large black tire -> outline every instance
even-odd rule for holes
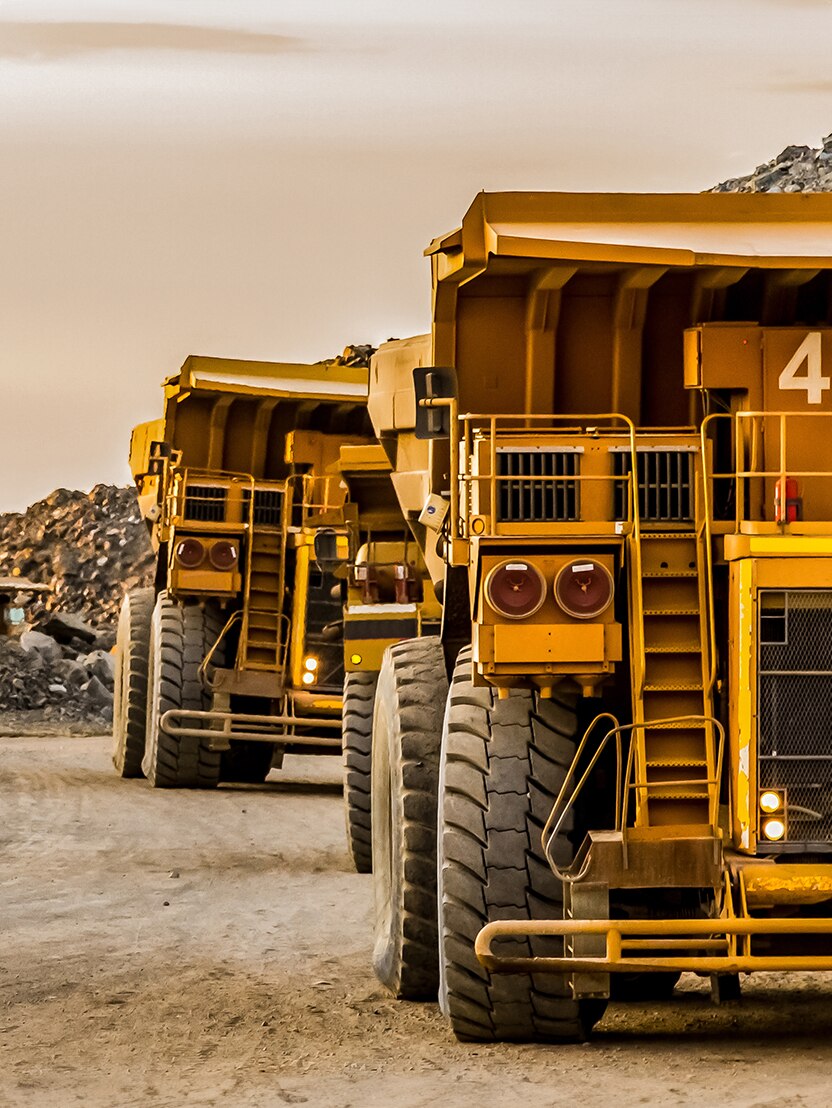
[[[458,1039],[473,1041],[581,1041],[603,1012],[603,1001],[574,1001],[566,979],[553,975],[491,975],[479,964],[474,952],[474,940],[485,923],[496,920],[562,918],[562,888],[543,855],[540,835],[574,754],[575,720],[574,703],[540,699],[528,691],[514,690],[502,701],[490,688],[477,688],[472,684],[470,649],[459,655],[450,687],[443,734],[440,780],[438,861],[440,949],[440,1005]],[[562,941],[536,939],[501,942],[498,950],[520,956],[561,954]],[[575,853],[567,831],[553,853],[560,864],[567,863]]]
[[[275,747],[274,743],[245,740],[238,740],[231,743],[229,750],[222,752],[220,763],[220,780],[226,782],[260,784],[264,782],[270,771]]]
[[[147,687],[150,628],[155,598],[153,587],[131,589],[123,598],[117,632],[113,720],[113,763],[120,776],[126,778],[141,777],[146,733]]]
[[[215,787],[219,779],[220,753],[209,749],[207,740],[194,737],[175,737],[160,729],[160,719],[170,709],[203,710],[210,708],[210,698],[200,679],[199,668],[222,626],[221,620],[210,609],[180,604],[164,592],[158,596],[151,621],[149,659],[147,720],[148,724],[146,747],[142,765],[146,777],[153,787]],[[215,656],[216,664],[221,664],[218,651]]]
[[[348,672],[345,676],[343,696],[342,735],[344,774],[344,798],[347,839],[349,852],[358,873],[370,873],[372,869],[371,806],[371,770],[373,713],[378,674],[366,672]]]
[[[438,941],[436,907],[436,829],[439,757],[443,709],[448,684],[441,641],[435,637],[402,641],[386,650],[378,680],[373,723],[371,784],[372,862],[375,909],[375,941],[373,961],[377,977],[396,997],[408,999],[434,999],[438,991]]]

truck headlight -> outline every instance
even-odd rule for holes
[[[528,561],[518,559],[504,561],[492,568],[487,577],[485,585],[485,593],[489,604],[500,615],[508,619],[523,619],[535,614],[541,607],[546,599],[547,589],[546,581],[538,568]]]
[[[786,828],[782,819],[773,818],[765,821],[762,828],[764,836],[771,841],[779,841],[784,837]]]
[[[783,807],[783,799],[780,794],[772,790],[767,790],[761,793],[759,800],[759,805],[762,811],[769,814],[774,813]]]
[[[602,614],[609,606],[613,599],[614,587],[612,576],[603,563],[590,559],[578,559],[568,563],[561,568],[555,580],[554,591],[556,602],[566,614],[578,619],[592,619]]]
[[[209,550],[209,559],[212,565],[216,570],[223,571],[228,571],[234,568],[238,559],[238,552],[236,546],[232,543],[226,540],[219,540],[212,545]]]
[[[205,548],[203,543],[199,540],[195,538],[187,538],[180,541],[177,545],[175,551],[176,557],[179,563],[186,569],[194,569],[200,566],[204,560],[205,556]]]

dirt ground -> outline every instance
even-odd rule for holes
[[[754,1108],[832,1105],[832,980],[781,975],[746,982],[741,1004],[713,1008],[703,982],[685,979],[672,1003],[611,1007],[589,1044],[565,1047],[464,1045],[454,1042],[434,1005],[394,1003],[377,985],[370,969],[371,878],[351,872],[344,844],[338,762],[334,759],[296,759],[261,787],[222,787],[215,793],[153,791],[142,782],[119,781],[111,770],[106,737],[5,737],[0,744],[0,1105],[113,1106],[243,1105],[378,1106],[485,1106],[727,1105]]]

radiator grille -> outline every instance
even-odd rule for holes
[[[649,450],[637,450],[639,511],[640,519],[647,522],[687,522],[692,519],[693,503],[692,487],[693,473],[693,453],[687,450],[669,449]],[[627,518],[627,489],[625,481],[615,481],[615,518],[622,521]],[[615,450],[613,454],[613,473],[616,477],[627,476],[632,470],[631,452]]]
[[[832,590],[816,591],[803,590],[767,591],[760,592],[759,613],[758,739],[759,787],[787,790],[788,814],[787,845],[825,846],[832,843]]]
[[[568,478],[577,476],[580,471],[580,455],[577,451],[497,448],[497,476],[506,479],[497,481],[498,522],[547,522],[574,521],[579,518],[578,482],[574,480],[549,480],[554,477]]]
[[[255,525],[279,527],[282,523],[283,489],[254,489],[254,516],[253,521]],[[243,489],[244,509],[247,516],[251,495],[251,489]]]
[[[186,487],[184,516],[186,520],[198,522],[224,522],[226,510],[226,499],[227,489],[223,487],[195,485],[188,483]]]

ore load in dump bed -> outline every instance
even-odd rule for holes
[[[744,971],[832,969],[832,659],[832,197],[778,195],[480,194],[456,231],[432,243],[433,335],[381,346],[371,365],[368,411],[391,465],[394,489],[443,603],[442,639],[419,638],[387,649],[379,675],[372,739],[372,854],[376,910],[374,964],[379,978],[399,997],[438,998],[454,1032],[465,1040],[576,1040],[588,1034],[610,999],[668,998],[683,970],[709,975],[716,999],[737,994]]]
[[[832,134],[825,137],[820,148],[796,145],[789,146],[773,159],[758,166],[754,172],[743,177],[730,179],[715,186],[711,192],[761,192],[772,193],[825,192],[832,191]]]
[[[192,357],[164,385],[164,416],[134,429],[129,456],[141,506],[157,555],[155,584],[126,594],[119,621],[114,729],[116,770],[124,776],[145,775],[154,787],[211,787],[220,780],[260,781],[292,751],[339,753],[343,671],[341,583],[337,568],[319,560],[315,539],[321,530],[346,540],[350,507],[337,463],[342,446],[372,442],[366,410],[367,368],[334,363],[307,365]]]

